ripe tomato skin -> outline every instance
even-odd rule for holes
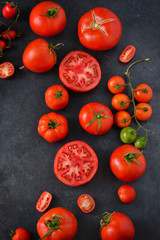
[[[59,215],[59,216],[58,216],[58,218],[60,222],[59,229],[57,230],[53,230],[53,232],[48,235],[48,236],[43,239],[48,240],[73,240],[77,232],[77,221],[75,216],[68,210],[64,208],[60,207],[57,207],[50,210],[43,215],[41,217],[38,221],[37,226],[37,231],[41,239],[42,238],[51,230],[46,224],[47,220],[52,220],[52,216]],[[63,217],[59,217],[60,216],[62,216]]]
[[[16,14],[17,12],[17,6],[13,3],[15,2],[12,2],[7,4],[3,7],[2,12],[3,16],[7,19],[13,18]]]
[[[145,121],[149,119],[151,117],[152,113],[152,109],[150,105],[146,103],[140,103],[136,105],[136,118],[141,121]]]
[[[122,63],[127,63],[134,57],[136,49],[133,45],[128,45],[123,51],[120,56],[119,59]]]
[[[129,126],[131,123],[131,119],[130,119],[131,117],[129,113],[125,111],[120,111],[116,113],[114,117],[115,123],[118,127],[123,128]]]
[[[0,47],[3,51],[4,49],[5,51],[6,45],[5,41],[1,40],[0,41]]]
[[[117,94],[113,96],[112,101],[111,103],[114,109],[118,111],[122,110],[126,110],[129,106],[130,105],[130,101],[129,97],[125,94],[119,93],[121,94]]]
[[[110,78],[108,82],[108,88],[110,91],[111,92],[114,94],[121,93],[125,90],[125,86],[119,86],[121,85],[125,85],[125,82],[123,78],[119,76],[114,76]]]
[[[46,90],[45,97],[45,101],[48,107],[54,110],[59,110],[65,108],[68,104],[69,100],[69,96],[68,92],[63,86],[59,85],[54,85],[50,87]]]
[[[122,213],[118,212],[114,212],[112,216],[109,224],[105,226],[100,229],[100,235],[102,240],[133,240],[135,235],[135,229],[133,223],[129,217]]]
[[[3,62],[5,63],[0,64],[0,78],[8,78],[12,76],[14,74],[15,70],[14,65],[12,63],[8,62]]]
[[[67,119],[63,116],[59,114],[52,112],[42,116],[39,121],[38,128],[38,132],[43,138],[49,142],[55,142],[59,141],[67,136],[68,132],[68,123]]]
[[[29,232],[24,228],[19,228],[14,231],[11,230],[10,236],[12,237],[12,240],[31,240],[31,237]]]
[[[137,102],[141,102],[145,103],[143,102],[148,102],[152,99],[153,93],[153,92],[150,86],[146,84],[142,84],[138,85],[135,89],[134,94],[134,98],[135,98]],[[138,91],[137,91],[138,89],[142,89]]]
[[[2,37],[5,39],[10,39],[8,37],[9,34],[9,36],[11,40],[16,38],[17,35],[16,32],[17,31],[11,30],[8,31],[8,35],[6,34],[3,33],[7,32],[5,31],[1,34],[4,34]]]
[[[56,59],[55,52],[50,50],[48,42],[42,39],[36,39],[29,43],[29,45],[25,48],[22,59],[25,67],[34,72],[40,73],[48,71],[55,65],[56,61]]]
[[[42,212],[44,212],[49,206],[51,202],[52,198],[52,197],[51,193],[50,193],[46,191],[44,191],[41,195],[37,202],[36,207],[37,211]]]
[[[77,204],[79,208],[80,208],[82,212],[87,213],[88,213],[92,212],[95,208],[95,202],[91,195],[87,194],[84,194],[80,196],[79,197],[77,201]]]
[[[125,185],[121,186],[118,190],[118,195],[120,200],[124,203],[131,203],[133,200],[134,202],[134,200],[136,196],[136,192],[134,188],[132,186],[128,185]]]
[[[108,9],[107,8],[97,7],[84,14],[80,19],[78,23],[78,36],[81,43],[83,45],[88,48],[92,50],[105,50],[113,48],[119,41],[121,36],[122,30],[122,25],[118,16]],[[106,23],[105,23],[101,21],[105,21],[106,19]],[[94,20],[95,17],[95,22]]]
[[[123,145],[119,147],[112,153],[112,154],[110,158],[110,167],[113,173],[116,177],[122,181],[129,182],[135,181],[137,179],[143,174],[146,168],[146,161],[144,155],[138,149],[131,145]],[[128,153],[141,153],[140,155],[136,157],[136,159],[139,163],[140,164],[136,163],[138,162],[132,161],[130,163],[129,165],[125,159],[125,155]]]
[[[108,107],[103,104],[94,102],[90,103],[89,103],[82,107],[79,114],[79,120],[80,124],[84,130],[94,135],[101,135],[105,133],[112,127],[113,123],[113,115],[111,111]],[[88,124],[95,118],[97,119],[94,121],[89,125]],[[101,113],[101,114],[98,113],[102,112]],[[99,123],[101,122],[101,124]],[[100,119],[100,122],[99,121]]]

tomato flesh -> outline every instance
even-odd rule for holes
[[[77,203],[82,212],[87,213],[89,213],[93,211],[95,207],[95,202],[93,198],[91,198],[93,197],[87,194],[84,194],[82,195],[78,198]]]
[[[74,141],[66,144],[60,148],[56,155],[54,163],[54,170],[55,174],[60,181],[67,185],[74,186],[76,186],[84,184],[88,182],[92,179],[96,172],[98,168],[98,159],[96,154],[92,148],[87,144],[85,142],[79,141]]]
[[[49,207],[50,203],[51,203],[52,197],[51,193],[50,193],[46,191],[44,191],[41,195],[38,201],[37,200],[36,208],[39,212],[43,212]]]
[[[14,73],[15,70],[13,64],[9,62],[5,62],[1,64],[0,65],[0,78],[6,78],[11,77]]]
[[[133,45],[130,45],[126,47],[121,54],[119,58],[120,61],[124,63],[127,63],[134,57],[136,49]]]

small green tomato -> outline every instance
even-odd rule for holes
[[[120,133],[120,138],[123,143],[132,143],[136,140],[137,136],[137,132],[136,129],[135,129],[132,127],[126,127],[122,129]]]
[[[139,149],[141,149],[145,148],[147,144],[148,138],[143,136],[139,136],[139,138],[138,136],[134,143],[134,146]]]

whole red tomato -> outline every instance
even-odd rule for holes
[[[60,207],[57,207],[50,210],[43,215],[42,215],[37,224],[37,231],[41,239],[43,238],[46,240],[73,240],[76,234],[77,230],[77,221],[74,215],[68,210],[64,208]],[[43,237],[46,236],[45,238]]]
[[[80,111],[79,116],[79,122],[83,129],[92,134],[97,135],[101,135],[105,133],[112,127],[113,123],[113,115],[111,111],[108,107],[103,104],[95,102],[94,102],[86,104]]]
[[[0,46],[1,50],[5,50],[6,46],[6,45],[5,41],[1,40],[0,41]]]
[[[125,110],[129,107],[130,103],[130,101],[129,97],[125,94],[120,93],[115,95],[114,95],[112,99],[112,102],[111,103],[114,109],[118,111]]]
[[[118,111],[115,115],[114,117],[115,123],[118,127],[123,128],[129,126],[131,122],[131,116],[128,112],[124,111]]]
[[[17,5],[13,2],[7,4],[3,7],[2,12],[3,16],[7,19],[13,18],[16,14],[17,12]]]
[[[142,102],[142,103],[146,102],[145,103],[150,101],[152,99],[153,93],[153,92],[150,86],[146,84],[141,84],[137,86],[134,90],[134,98],[135,98],[137,102]]]
[[[41,36],[48,37],[50,37],[56,35],[61,32],[64,28],[66,24],[66,15],[64,9],[58,4],[54,2],[50,1],[45,1],[38,4],[32,9],[29,20],[31,29],[37,34]]]
[[[120,199],[123,203],[131,203],[133,200],[134,202],[134,200],[136,196],[136,192],[134,188],[132,186],[128,185],[125,185],[121,186],[118,190],[118,195]]]
[[[16,31],[13,30],[10,30],[6,33],[6,31],[3,32],[2,34],[4,34],[4,35],[2,36],[4,39],[9,39],[10,38],[12,40],[12,39],[15,39],[16,37],[17,36]],[[4,34],[5,32],[6,34]],[[9,37],[8,37],[9,36]]]
[[[144,156],[142,152],[135,147],[131,145],[125,145],[118,147],[112,154],[110,160],[110,167],[114,175],[119,179],[126,182],[130,182],[135,180],[139,178],[144,172],[146,168],[146,161]]]
[[[64,138],[65,138],[68,133],[68,124],[67,119],[63,116],[59,114],[52,112],[42,116],[39,121],[38,128],[38,132],[43,138],[49,142],[56,142]]]
[[[102,240],[133,240],[135,235],[135,229],[133,223],[129,217],[119,212],[108,213],[106,212],[100,222],[101,227],[100,230],[100,235]]]
[[[114,76],[110,78],[108,82],[108,89],[114,94],[121,93],[125,90],[125,86],[126,84],[123,78],[119,76]]]
[[[152,109],[150,105],[146,103],[140,103],[136,105],[136,113],[135,111],[136,115],[136,118],[141,121],[145,121],[149,119],[151,117],[152,113]]]
[[[122,30],[122,26],[120,20],[117,15],[108,9],[101,7],[97,7],[84,14],[80,19],[78,25],[78,34],[80,42],[86,47],[93,50],[106,50],[112,48],[119,42],[121,35]]]
[[[16,231],[11,230],[10,235],[12,238],[12,240],[31,240],[31,237],[29,232],[24,228],[19,228],[15,230]]]

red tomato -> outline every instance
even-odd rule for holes
[[[89,103],[84,106],[80,111],[79,116],[79,122],[83,129],[92,134],[97,135],[101,135],[105,133],[112,127],[113,123],[113,115],[109,108],[103,104],[94,102],[93,103]]]
[[[54,46],[46,41],[42,39],[37,39],[33,41],[25,48],[23,55],[23,58],[22,58],[24,66],[30,70],[34,72],[40,73],[48,71],[55,65],[56,61],[56,59],[55,46]]]
[[[125,89],[125,82],[123,78],[119,76],[114,76],[110,78],[108,82],[108,88],[113,94],[122,93]]]
[[[78,34],[80,42],[86,47],[93,50],[106,50],[112,48],[119,42],[121,35],[122,29],[122,25],[118,16],[108,9],[100,7],[97,7],[84,14],[80,19],[78,25]]]
[[[116,113],[114,118],[115,122],[115,123],[118,127],[123,128],[129,126],[131,122],[131,117],[129,113],[125,111],[120,111]]]
[[[40,237],[40,239],[44,238],[46,240],[73,240],[77,232],[77,221],[74,215],[68,210],[64,208],[60,207],[57,207],[50,210],[43,215],[42,215],[37,224],[37,231]]]
[[[141,121],[143,121],[147,120],[151,117],[152,113],[152,109],[150,105],[146,103],[140,103],[136,105],[136,118]]]
[[[5,31],[2,34],[4,34],[2,37],[3,37],[4,39],[9,39],[10,38],[11,40],[16,38],[16,31],[13,30],[9,30],[7,33],[7,34],[4,34],[5,33],[7,32]],[[9,34],[9,37],[8,37]]]
[[[54,166],[54,172],[58,179],[65,184],[71,186],[78,186],[86,183],[90,181],[94,176],[97,171],[98,167],[98,159],[96,154],[92,148],[86,143],[81,141],[72,141],[62,146],[57,153],[55,157]]]
[[[141,84],[137,86],[134,90],[134,99],[135,97],[136,101],[141,102],[148,102],[152,99],[153,93],[153,92],[150,86],[146,84]]]
[[[5,51],[6,45],[5,41],[1,40],[0,41],[0,47],[3,51],[4,49]]]
[[[111,214],[107,213],[106,213],[100,222],[101,227],[100,230],[100,235],[102,240],[133,240],[135,235],[135,229],[133,223],[129,217],[119,212],[115,212]]]
[[[45,1],[38,4],[32,9],[29,19],[30,26],[32,30],[32,31],[41,36],[46,37],[50,37],[56,35],[62,31],[66,25],[66,15],[64,9],[58,4],[54,2],[50,1]]]
[[[134,188],[132,186],[128,185],[125,185],[121,186],[118,190],[118,195],[120,199],[123,203],[131,203],[133,200],[134,202],[134,200],[136,196],[136,192]]]
[[[16,6],[14,2],[12,2],[7,4],[3,7],[2,12],[3,16],[7,19],[13,18],[16,14],[17,12],[17,4]]]
[[[8,62],[3,62],[5,63],[0,64],[0,78],[8,78],[12,76],[14,74],[15,70],[15,69],[12,63]]]
[[[142,152],[135,147],[131,145],[125,145],[118,147],[112,154],[110,160],[110,167],[114,175],[119,179],[126,182],[131,182],[139,178],[144,172],[146,168],[146,161],[144,156]]]
[[[66,137],[68,133],[68,124],[67,119],[63,116],[59,114],[52,112],[42,116],[39,121],[38,128],[38,132],[43,138],[49,142],[56,142]]]
[[[121,62],[126,63],[127,63],[134,57],[136,49],[134,46],[130,45],[128,45],[123,51],[120,56],[119,59]]]
[[[79,51],[72,51],[63,59],[59,67],[59,74],[60,78],[64,85],[65,85],[69,88],[75,91],[82,92],[89,91],[96,87],[99,83],[101,79],[101,71],[100,66],[98,62],[94,57],[89,54],[85,52]]]
[[[89,213],[93,211],[95,208],[95,202],[91,195],[85,194],[84,194],[80,196],[79,197],[77,201],[78,206],[81,210],[81,211],[85,213]]]
[[[48,107],[54,110],[59,110],[65,108],[68,104],[69,100],[69,96],[68,92],[63,86],[59,85],[54,85],[50,87],[46,90],[45,97],[45,101]]]
[[[112,101],[113,102],[111,102],[114,109],[118,111],[122,110],[126,110],[129,106],[130,105],[130,101],[129,97],[125,94],[117,94],[113,96]]]
[[[19,228],[15,230],[16,231],[11,230],[10,235],[12,238],[12,240],[31,240],[31,238],[30,234],[26,229],[22,228]]]
[[[43,212],[49,207],[50,203],[51,203],[52,197],[51,193],[50,193],[46,191],[44,191],[41,195],[38,201],[37,200],[36,208],[39,212]]]

